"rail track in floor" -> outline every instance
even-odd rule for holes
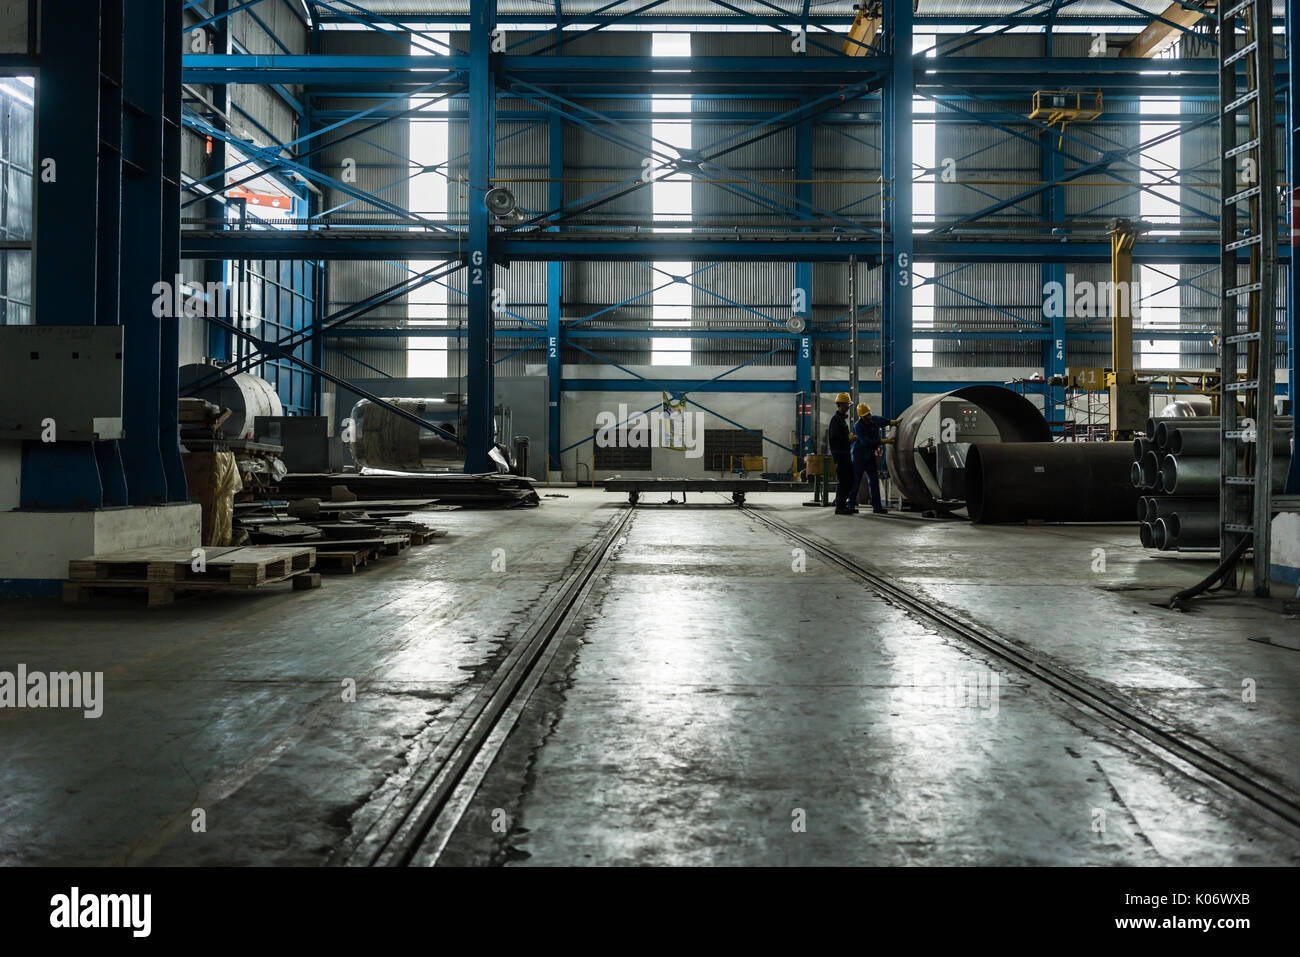
[[[427,757],[414,770],[410,778],[384,806],[354,822],[353,834],[331,857],[331,864],[358,866],[431,866],[436,864],[478,788],[556,652],[562,636],[580,617],[585,600],[632,520],[634,508],[623,508],[605,525],[562,584],[521,635],[491,677]]]
[[[1071,705],[1119,730],[1168,763],[1182,762],[1300,836],[1300,800],[1280,786],[1259,780],[1259,772],[1244,761],[1203,742],[1190,740],[1157,717],[1135,707],[1131,702],[1103,687],[1065,669],[1051,659],[1019,645],[988,628],[971,621],[905,587],[892,578],[840,552],[833,545],[813,537],[749,504],[741,509],[751,519],[771,529],[858,578],[878,594],[942,633],[952,633],[965,643],[1008,664],[1018,672],[1050,687]]]
[[[636,509],[628,505],[609,521],[475,697],[412,775],[383,806],[361,814],[349,839],[333,855],[330,863],[357,866],[430,866],[437,863],[482,782],[561,645],[560,639],[582,616],[584,603],[632,522]],[[1282,788],[1260,780],[1256,768],[1203,742],[1193,741],[1115,693],[905,587],[892,578],[844,554],[832,544],[813,537],[749,504],[741,509],[744,516],[855,576],[873,591],[936,630],[953,636],[1049,688],[1073,707],[1113,728],[1169,765],[1189,767],[1300,837],[1300,802]]]

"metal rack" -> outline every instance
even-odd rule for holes
[[[1223,561],[1253,545],[1254,593],[1267,598],[1269,589],[1274,368],[1274,321],[1277,262],[1276,165],[1273,116],[1274,88],[1272,5],[1242,0],[1223,10],[1219,22],[1221,233],[1222,330],[1220,362],[1221,383],[1220,550]],[[1249,125],[1246,140],[1239,141],[1238,116],[1245,111]],[[1248,275],[1243,283],[1239,270],[1239,253],[1247,254]],[[1225,583],[1235,585],[1236,566],[1226,572]],[[1245,67],[1245,89],[1238,89],[1237,72]],[[1239,226],[1239,208],[1247,215]]]

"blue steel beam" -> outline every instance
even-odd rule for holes
[[[1291,242],[1281,248],[1289,253],[1300,241],[1300,206],[1296,203],[1300,195],[1300,188],[1297,184],[1300,177],[1300,39],[1300,0],[1286,0],[1286,47],[1289,77],[1284,141],[1286,148],[1287,178],[1291,185]],[[1292,402],[1292,419],[1295,427],[1300,427],[1300,404],[1297,390],[1300,338],[1296,335],[1300,309],[1300,271],[1294,261],[1289,264],[1287,279],[1287,330],[1286,334],[1288,375],[1287,384],[1289,397]],[[1300,494],[1300,455],[1292,454],[1285,490],[1287,494]]]
[[[1056,310],[1060,315],[1048,316],[1045,311],[1041,312],[1043,324],[1050,326],[1050,338],[1043,343],[1042,352],[1044,377],[1049,380],[1054,377],[1065,375],[1068,362],[1066,350],[1067,337],[1064,310]],[[1040,169],[1044,181],[1058,182],[1064,174],[1065,160],[1056,147],[1057,141],[1051,131],[1041,131],[1040,136]],[[1061,222],[1064,216],[1065,206],[1064,188],[1056,186],[1043,193],[1042,219],[1046,222]],[[1066,412],[1064,388],[1047,386],[1044,395],[1046,419],[1051,422],[1064,419]],[[1065,278],[1065,265],[1060,263],[1045,263],[1040,266],[1040,279],[1044,286],[1051,282],[1060,283],[1063,289]],[[1063,431],[1063,427],[1053,426],[1053,431]]]
[[[77,0],[45,0],[39,17],[41,60],[35,91],[35,155],[39,166],[54,162],[54,181],[39,173],[33,177],[32,314],[35,325],[118,324],[117,302],[98,295],[96,273],[112,267],[116,235],[101,242],[99,223],[117,226],[114,210],[101,208],[101,202],[111,203],[122,171],[116,155],[110,155],[102,168],[98,150],[85,148],[104,139],[111,150],[120,140],[121,105],[104,117],[108,129],[101,128],[101,29],[108,47],[121,43],[121,18],[101,17],[97,4],[91,16]],[[23,441],[19,495],[22,508],[79,509],[126,503],[106,498],[106,488],[125,493],[116,443],[64,442]],[[118,64],[103,64],[108,75],[115,74]],[[78,282],[68,282],[69,274],[78,276]],[[109,196],[102,196],[107,181]]]
[[[805,339],[847,341],[850,334],[846,331],[828,331],[824,324],[802,334],[775,331],[689,328],[621,328],[574,331],[565,333],[565,340],[606,339],[687,338],[707,340],[783,341],[782,349],[799,344]],[[385,326],[360,328],[349,327],[328,331],[329,338],[434,338],[465,339],[469,336],[465,330],[446,327]],[[1054,334],[1047,329],[1031,330],[1018,329],[965,331],[940,329],[926,329],[926,339],[1049,342]],[[1201,330],[1174,331],[1140,329],[1134,331],[1134,340],[1185,341],[1209,341],[1214,332]],[[540,340],[539,334],[532,329],[504,328],[495,331],[497,338]],[[1067,330],[1067,339],[1074,341],[1109,341],[1110,332],[1079,332]],[[1105,317],[1098,317],[1085,322],[1109,322]],[[879,329],[865,327],[866,334],[875,335]]]
[[[493,238],[493,248],[499,256],[512,261],[688,261],[714,263],[731,262],[842,262],[850,254],[865,263],[879,264],[881,241],[864,238],[844,240],[832,234],[811,241],[794,238],[720,238],[704,235],[632,236],[604,231],[591,231],[586,235],[537,233],[526,236]],[[182,235],[182,256],[188,259],[230,259],[234,258],[363,261],[425,259],[452,259],[464,252],[463,237],[380,232],[367,236],[341,236],[325,231],[265,230],[223,233],[187,229]],[[1110,243],[1092,239],[1048,238],[1020,241],[919,237],[913,240],[917,261],[961,263],[1028,261],[1075,263],[1109,263]],[[1217,243],[1209,237],[1202,240],[1140,240],[1134,247],[1134,263],[1193,264],[1209,265],[1216,261]],[[1290,262],[1290,245],[1280,249],[1280,261]]]
[[[467,352],[466,397],[467,424],[465,472],[486,472],[494,470],[489,454],[493,442],[494,414],[494,317],[491,308],[494,267],[493,252],[489,247],[489,215],[484,202],[493,170],[495,87],[491,59],[492,34],[495,29],[495,0],[471,0],[469,75],[469,198],[467,203],[469,264],[467,314],[469,336]]]
[[[884,167],[883,174],[891,195],[886,207],[891,240],[888,264],[882,266],[881,281],[882,298],[881,361],[884,416],[895,418],[913,403],[912,289],[914,262],[912,184],[912,103],[914,94],[912,0],[888,0],[885,26],[889,32],[893,67],[885,91],[885,124],[882,128]]]
[[[557,261],[547,261],[547,370],[548,384],[547,407],[547,472],[560,469],[560,449],[562,424],[560,387],[563,360],[561,318],[562,320],[563,264]],[[558,115],[552,113],[548,120],[548,205],[554,209],[563,205],[563,149],[564,123]],[[561,15],[560,0],[555,0],[557,20]]]
[[[154,287],[163,277],[163,219],[164,63],[157,51],[176,40],[165,34],[164,0],[123,0],[122,96],[125,111],[122,160],[123,168],[121,232],[124,249],[121,260],[120,305],[123,327],[123,363],[124,393],[122,453],[130,505],[157,505],[170,500],[161,442],[162,403],[162,320],[153,314]],[[127,137],[126,124],[133,128]],[[167,441],[177,442],[174,433]]]

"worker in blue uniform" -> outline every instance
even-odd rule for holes
[[[853,427],[855,439],[851,447],[851,456],[854,473],[853,492],[849,507],[856,510],[856,497],[864,475],[868,478],[870,498],[873,512],[877,514],[887,513],[880,498],[880,483],[878,460],[883,451],[882,432],[883,427],[897,424],[897,420],[891,420],[871,414],[870,406],[864,402],[857,406],[857,419]]]
[[[849,506],[850,497],[855,497],[853,483],[854,474],[851,453],[851,433],[848,417],[852,397],[846,392],[840,392],[836,398],[837,411],[830,419],[827,437],[829,450],[835,466],[837,481],[835,508],[835,515],[851,515],[856,513],[856,509]]]

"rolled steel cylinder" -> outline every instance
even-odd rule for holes
[[[1142,546],[1148,548],[1154,548],[1154,528],[1152,524],[1144,521],[1139,528],[1139,535]]]
[[[894,441],[885,447],[888,471],[903,497],[910,503],[922,509],[935,508],[947,510],[962,507],[962,501],[941,501],[925,480],[917,464],[919,456],[918,447],[936,433],[932,426],[926,429],[926,419],[945,399],[963,399],[979,407],[996,427],[1002,441],[1021,444],[1051,443],[1051,431],[1040,411],[1024,397],[1013,391],[997,386],[969,386],[945,394],[934,396],[911,406],[901,414]],[[969,477],[970,469],[968,460],[967,473]]]
[[[1154,442],[1157,449],[1164,452],[1172,451],[1168,448],[1173,430],[1213,430],[1217,432],[1220,426],[1219,417],[1203,417],[1201,418],[1159,422],[1156,426],[1154,438]]]
[[[1160,550],[1168,550],[1170,547],[1170,537],[1168,531],[1168,518],[1161,518],[1152,524],[1152,546]]]
[[[1165,489],[1171,493],[1181,495],[1219,495],[1220,463],[1218,457],[1167,455],[1161,464],[1161,475]],[[1272,491],[1279,494],[1282,490],[1289,466],[1289,456],[1280,456],[1273,459],[1272,468]]]
[[[1148,488],[1140,462],[1134,461],[1130,467],[1130,482],[1134,488],[1143,489]]]
[[[258,416],[283,416],[283,405],[274,388],[265,380],[249,373],[230,374],[212,365],[196,363],[180,367],[178,376],[181,396],[205,399],[224,409],[229,408],[233,414],[222,424],[222,431],[228,438],[254,439],[255,421]]]
[[[1161,519],[1166,525],[1168,538],[1167,545],[1172,548],[1199,548],[1217,545],[1220,539],[1219,518],[1217,505],[1213,513],[1177,511]]]
[[[1218,456],[1220,452],[1221,433],[1217,430],[1172,428],[1169,433],[1168,450],[1171,455],[1197,455]],[[1275,426],[1273,436],[1273,449],[1275,454],[1290,454],[1292,429]]]
[[[1153,444],[1150,439],[1140,437],[1133,440],[1133,445],[1134,461],[1140,463],[1148,452],[1153,451]]]
[[[1153,523],[1158,519],[1175,513],[1192,514],[1218,514],[1218,500],[1217,495],[1206,497],[1160,495],[1145,497],[1146,513],[1142,520]]]
[[[466,452],[456,443],[391,412],[386,408],[362,398],[352,409],[352,439],[347,446],[357,466],[404,472],[420,472],[438,469],[463,469]],[[400,398],[386,398],[385,402],[439,426],[454,425],[458,415],[457,407],[440,399]]]
[[[1142,488],[1155,489],[1159,480],[1160,468],[1159,454],[1152,450],[1143,458],[1141,465],[1143,482]]]
[[[1129,443],[1028,443],[973,444],[967,456],[967,507],[973,523],[999,523],[1035,520],[1058,522],[1131,522],[1141,493],[1128,482],[1132,451]]]

